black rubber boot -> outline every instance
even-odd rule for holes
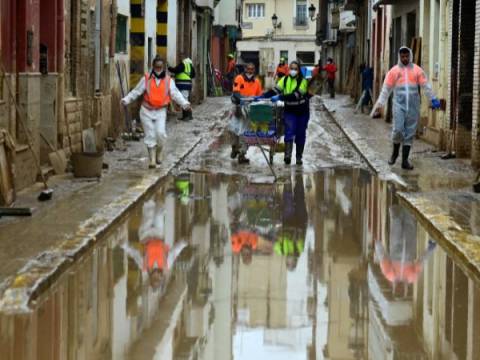
[[[296,144],[296,164],[299,165],[303,165],[303,161],[302,161],[305,144]]]
[[[284,161],[286,165],[290,165],[291,163],[291,159],[293,147],[293,142],[286,142],[285,145],[285,152]]]
[[[400,144],[394,143],[393,146],[393,151],[390,159],[388,162],[389,165],[394,165],[399,155],[400,148]]]
[[[232,145],[231,153],[230,155],[231,159],[235,159],[238,155],[239,153],[236,146],[234,145]]]
[[[414,168],[409,162],[408,160],[411,148],[411,146],[405,145],[404,145],[402,149],[402,168],[406,170],[413,170]]]
[[[249,164],[250,162],[251,161],[247,158],[246,158],[245,154],[239,154],[238,159],[238,163],[241,164]]]

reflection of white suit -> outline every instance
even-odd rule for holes
[[[139,230],[139,238],[141,243],[146,243],[153,240],[160,240],[166,243],[169,249],[167,257],[167,269],[170,269],[176,259],[181,252],[187,245],[186,241],[181,241],[173,244],[173,238],[169,242],[165,235],[165,230],[166,226],[165,221],[165,208],[162,203],[157,203],[153,200],[149,200],[144,203],[143,207],[141,224]],[[138,267],[142,269],[143,267],[143,257],[139,251],[129,246],[125,246],[124,249],[131,258],[136,262]]]
[[[153,200],[148,200],[150,201],[145,202],[143,206],[142,221],[139,230],[139,236],[140,242],[144,242],[150,238],[160,239],[165,241],[165,210],[164,206],[157,203]],[[170,246],[173,244],[167,244]]]

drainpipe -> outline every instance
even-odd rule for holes
[[[63,126],[65,122],[65,113],[64,109],[65,97],[65,41],[64,0],[57,0],[57,12],[56,16],[57,28],[57,45],[56,43],[57,51],[57,68],[56,70],[58,75],[57,88],[57,102],[56,106],[57,118],[57,134],[61,134]],[[58,144],[58,148],[62,147],[62,144]]]
[[[101,69],[101,53],[102,55],[101,46],[101,24],[102,4],[101,0],[96,0],[95,13],[95,33],[94,37],[95,47],[95,67],[94,71],[95,87],[95,92],[100,94],[101,90],[101,75],[100,77]]]
[[[110,49],[109,54],[110,58],[114,58],[116,50],[115,45],[117,21],[118,8],[117,4],[117,0],[111,0],[111,6],[110,10],[111,16],[111,27],[109,43],[110,45]]]

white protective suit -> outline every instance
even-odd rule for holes
[[[393,118],[392,141],[396,144],[412,145],[420,116],[420,98],[419,87],[422,87],[425,94],[430,100],[435,98],[432,87],[425,74],[422,68],[413,63],[413,55],[412,50],[406,47],[399,48],[399,57],[398,64],[387,73],[380,96],[372,110],[372,114],[374,114],[378,106],[384,107],[392,90],[393,92]],[[408,65],[403,65],[400,59],[400,50],[407,49],[410,53],[410,61]]]
[[[152,148],[156,146],[162,147],[167,136],[166,129],[167,107],[156,109],[150,109],[142,104],[140,111],[140,117],[145,135],[144,142],[148,148]],[[122,100],[127,105],[144,95],[146,90],[145,77],[144,75],[135,88],[126,96]],[[184,109],[188,108],[190,104],[184,97],[177,88],[173,79],[171,79],[169,92],[170,98]],[[160,79],[156,78],[155,80],[157,85],[166,78]]]

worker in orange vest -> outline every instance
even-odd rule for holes
[[[228,60],[226,69],[225,76],[229,83],[229,87],[231,87],[227,90],[231,91],[233,85],[233,81],[235,76],[235,73],[236,63],[234,55],[230,53],[227,57]]]
[[[289,66],[286,62],[285,58],[282,57],[278,66],[277,67],[275,75],[275,76],[277,83],[279,79],[289,74]]]
[[[234,106],[229,127],[232,137],[232,145],[231,158],[234,159],[238,157],[238,164],[248,164],[249,160],[246,156],[248,146],[241,141],[240,137],[249,127],[249,122],[245,114],[240,107],[242,97],[256,97],[262,95],[262,86],[259,80],[255,76],[255,66],[252,62],[246,65],[246,69],[244,73],[237,76],[234,81],[232,100]]]
[[[153,67],[151,71],[145,74],[135,88],[126,96],[121,101],[122,105],[128,105],[143,95],[143,101],[140,110],[140,117],[145,135],[144,141],[147,147],[149,156],[149,168],[154,168],[161,163],[161,155],[165,140],[167,136],[166,127],[167,108],[172,100],[179,104],[184,111],[191,111],[191,106],[187,99],[185,99],[176,86],[174,80],[169,77],[166,73],[163,59],[158,56],[152,62]]]

